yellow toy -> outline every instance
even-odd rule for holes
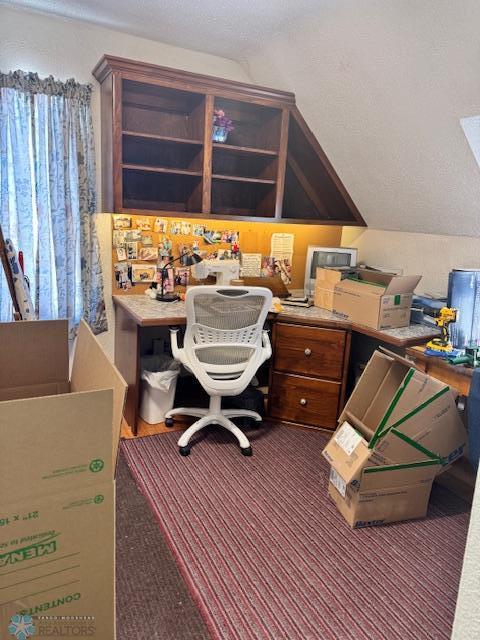
[[[452,352],[453,347],[449,339],[449,333],[448,328],[451,323],[456,322],[457,316],[457,309],[446,307],[441,307],[438,317],[435,318],[435,323],[441,330],[441,336],[437,338],[434,338],[428,342],[426,346],[427,350],[431,350],[437,352],[448,353]]]

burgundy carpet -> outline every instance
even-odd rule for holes
[[[175,444],[179,434],[169,434],[122,442],[127,462],[149,502],[214,639],[331,640],[411,640],[446,639],[450,638],[469,516],[469,506],[445,488],[434,487],[428,519],[352,531],[327,497],[328,466],[320,455],[326,437],[319,433],[279,427],[250,433],[255,456],[245,459],[227,434],[219,430],[209,432],[192,449],[190,457],[182,459]]]

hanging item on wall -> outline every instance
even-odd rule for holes
[[[204,225],[197,224],[193,224],[193,228],[192,233],[194,236],[203,236],[205,232],[205,228]]]
[[[130,229],[132,225],[132,220],[131,216],[119,215],[114,215],[113,218],[113,225],[114,229],[118,230],[125,229]]]
[[[130,266],[126,261],[121,263],[114,263],[114,272],[117,288],[125,290],[131,288],[132,284],[129,276]]]
[[[138,246],[137,242],[128,242],[126,243],[126,247],[127,259],[130,260],[136,260],[138,257]]]
[[[152,219],[148,217],[142,217],[136,216],[135,219],[135,224],[136,228],[142,231],[151,231],[152,227]]]
[[[161,218],[157,217],[156,219],[155,217],[154,225],[153,229],[155,233],[167,233],[168,229],[168,220],[166,219]]]
[[[113,247],[120,247],[125,245],[126,239],[126,232],[121,230],[114,230],[112,236],[112,241]]]
[[[155,260],[155,262],[158,258],[158,248],[154,247],[141,247],[138,256],[140,260],[151,261],[151,260]]]
[[[187,222],[183,221],[182,220],[181,227],[181,235],[190,235],[191,233],[191,224]]]
[[[275,271],[275,274],[279,274],[284,284],[287,285],[291,284],[292,271],[292,267],[291,263],[289,259],[275,259],[274,267]]]
[[[145,282],[151,282],[155,280],[156,270],[156,266],[146,263],[138,263],[132,265],[132,282],[136,282],[138,283]]]
[[[143,234],[141,238],[141,243],[143,246],[147,246],[149,247],[153,246],[153,239],[151,234]]]
[[[181,221],[173,221],[170,226],[170,231],[171,235],[180,235],[181,233],[182,224]]]
[[[137,242],[141,241],[142,237],[142,232],[139,230],[135,229],[126,232],[126,242]]]
[[[260,277],[261,273],[262,257],[261,253],[243,253],[241,259],[241,270],[240,275],[246,277]]]
[[[206,243],[209,244],[216,244],[221,243],[221,232],[212,230],[205,229],[203,237]]]
[[[158,251],[158,255],[161,257],[167,257],[171,256],[172,252],[173,244],[171,240],[167,237],[165,237],[159,242]]]
[[[117,247],[116,252],[118,261],[123,261],[127,260],[127,255],[126,248],[124,247]]]

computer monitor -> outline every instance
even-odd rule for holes
[[[317,267],[352,267],[356,266],[357,260],[357,249],[353,248],[309,246],[307,251],[304,288],[305,292],[305,296],[312,297],[314,293],[316,274]]]

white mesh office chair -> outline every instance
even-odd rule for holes
[[[260,422],[261,416],[253,411],[239,409],[221,410],[221,396],[235,396],[243,392],[251,381],[261,364],[271,356],[271,347],[268,333],[262,329],[272,301],[272,291],[261,287],[214,286],[195,286],[186,292],[187,324],[183,348],[179,348],[177,342],[178,328],[171,328],[172,355],[194,374],[210,397],[209,409],[195,408],[176,408],[166,413],[165,424],[173,426],[173,416],[181,414],[200,418],[183,433],[178,442],[180,453],[185,456],[190,453],[190,437],[209,424],[221,425],[235,435],[240,445],[242,453],[247,456],[252,454],[250,443],[244,434],[229,418],[250,417]]]

